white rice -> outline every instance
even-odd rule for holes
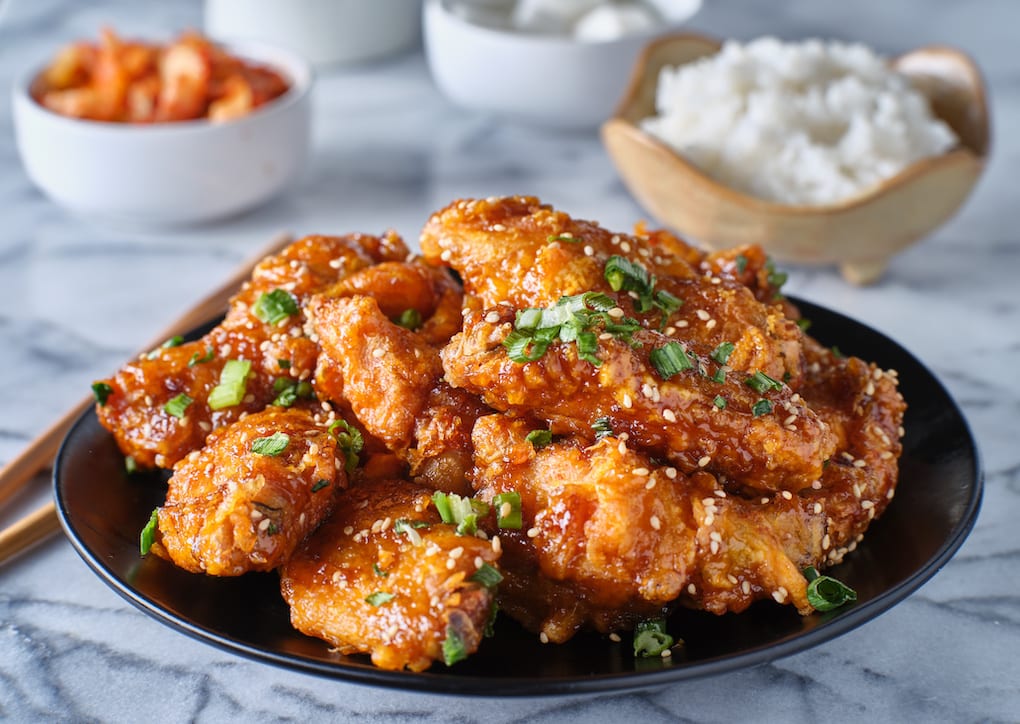
[[[771,37],[747,43],[727,42],[718,54],[677,68],[663,68],[659,78],[656,101],[658,115],[642,121],[643,128],[666,143],[719,182],[756,197],[780,203],[817,205],[831,203],[854,196],[920,159],[943,153],[958,144],[955,135],[946,124],[933,116],[926,98],[911,86],[907,78],[891,70],[885,60],[863,45],[813,40],[787,44]]]

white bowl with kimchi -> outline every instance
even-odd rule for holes
[[[310,138],[310,91],[313,75],[307,62],[289,51],[252,41],[213,45],[197,35],[194,48],[177,49],[189,36],[162,46],[123,42],[109,32],[97,47],[82,42],[64,48],[48,66],[32,70],[14,84],[12,104],[17,147],[29,177],[49,198],[77,213],[110,221],[141,225],[176,225],[200,223],[235,215],[263,204],[293,185],[307,160]],[[235,74],[214,65],[216,56],[260,72]],[[73,85],[84,73],[93,73],[84,84]],[[136,66],[148,63],[148,76]],[[285,83],[272,94],[265,89]]]

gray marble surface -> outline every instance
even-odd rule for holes
[[[965,209],[924,243],[898,257],[879,286],[850,288],[830,269],[791,268],[791,291],[848,314],[899,340],[930,366],[963,407],[980,445],[987,478],[984,504],[975,529],[956,557],[917,593],[873,621],[827,644],[767,665],[642,693],[559,699],[476,700],[387,691],[332,681],[255,663],[189,639],[136,611],[90,572],[64,539],[54,539],[0,570],[0,719],[15,721],[517,721],[1020,721],[1020,444],[1020,389],[1016,362],[1020,349],[1020,231],[1016,220],[1020,171],[1020,63],[1016,49],[1020,5],[1013,0],[902,0],[765,2],[709,0],[693,27],[721,36],[839,37],[860,40],[890,54],[928,42],[959,45],[975,56],[990,85],[995,135],[991,164]],[[391,226],[412,240],[429,213],[456,197],[522,192],[536,194],[570,212],[624,230],[643,215],[615,175],[594,133],[549,132],[451,107],[433,87],[419,51],[387,61],[320,74],[315,94],[316,152],[307,174],[292,194],[237,220],[187,230],[127,231],[71,216],[34,190],[17,159],[7,94],[0,97],[0,462],[7,460],[104,376],[277,231],[312,232],[378,231]],[[165,35],[170,29],[201,25],[200,6],[194,2],[0,1],[0,86],[9,87],[16,74],[66,40],[93,35],[103,22],[139,35]],[[0,514],[2,526],[47,498],[49,481],[41,478]]]

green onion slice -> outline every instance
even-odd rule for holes
[[[467,658],[468,654],[463,640],[456,630],[453,624],[448,624],[446,631],[446,637],[443,642],[442,647],[444,662],[448,667],[454,664]]]
[[[521,529],[522,525],[522,505],[520,493],[514,491],[500,493],[495,495],[493,499],[493,506],[496,512],[497,518],[497,526],[502,529]]]
[[[757,392],[762,394],[770,390],[781,390],[783,386],[781,382],[760,371],[756,371],[753,376],[746,379],[745,383]]]
[[[550,243],[554,242],[559,241],[570,243],[579,243],[582,239],[573,236],[568,234],[562,234],[558,235],[549,235],[546,240]]]
[[[740,254],[735,257],[735,263],[738,274],[743,274],[747,267],[748,261],[747,256]]]
[[[124,458],[124,462],[125,472],[129,475],[133,474],[138,471],[138,467],[137,462],[134,457],[129,455]]]
[[[220,375],[219,383],[211,390],[208,400],[208,405],[213,411],[237,405],[245,398],[247,381],[251,371],[251,362],[247,360],[231,360],[226,361]]]
[[[185,341],[182,335],[175,335],[165,341],[157,348],[146,355],[147,359],[155,359],[158,357],[161,350],[167,349],[179,346]]]
[[[605,437],[610,437],[614,435],[610,419],[607,415],[596,419],[591,426],[595,434],[596,441],[603,439]]]
[[[158,525],[158,516],[159,508],[155,508],[151,513],[149,521],[142,530],[140,534],[140,552],[143,557],[148,554],[154,541],[155,535]]]
[[[468,580],[479,583],[487,588],[492,589],[496,588],[503,579],[502,574],[495,567],[488,563],[483,563],[482,565]]]
[[[314,493],[327,487],[330,483],[330,481],[326,479],[319,479],[312,487],[310,491]]]
[[[267,324],[275,325],[285,318],[298,314],[300,310],[296,297],[288,291],[279,288],[269,292],[262,293],[254,305],[252,310],[256,317]]]
[[[210,346],[206,348],[204,356],[197,351],[192,355],[187,364],[188,367],[193,367],[198,364],[209,362],[214,358],[214,349]]]
[[[364,599],[370,606],[377,607],[383,605],[391,601],[395,598],[395,594],[382,591],[375,591],[369,595]]]
[[[378,576],[384,578],[388,577],[389,573],[379,568],[378,563],[373,563],[373,572]]]
[[[422,324],[422,315],[415,308],[408,308],[401,313],[395,321],[398,326],[411,330],[417,330]]]
[[[168,414],[178,419],[182,419],[188,407],[195,401],[188,394],[181,393],[168,401],[164,406],[164,411]]]
[[[673,645],[675,639],[666,632],[666,622],[664,618],[639,622],[635,628],[633,643],[635,657],[648,657],[659,656]]]
[[[769,400],[763,399],[759,399],[752,407],[752,413],[755,418],[772,412],[773,408],[772,404]]]
[[[813,567],[809,567],[804,570],[804,576],[808,580],[807,595],[808,602],[818,611],[829,611],[857,600],[857,594],[855,590],[847,586],[838,580],[829,576],[822,575]]]
[[[535,450],[538,450],[552,443],[552,434],[550,430],[535,429],[529,432],[526,437],[526,441],[530,442]]]
[[[360,431],[339,417],[328,429],[328,432],[336,438],[338,445],[345,455],[345,470],[348,474],[353,471],[359,462],[359,454],[362,450],[364,445],[364,438]]]
[[[682,371],[692,369],[694,365],[681,344],[675,341],[671,341],[662,347],[651,351],[649,355],[649,360],[663,379],[667,380]]]
[[[439,512],[442,522],[457,525],[456,533],[460,535],[473,535],[477,529],[477,520],[479,516],[487,515],[490,507],[482,501],[461,496],[454,493],[445,493],[437,490],[432,497],[433,502]]]
[[[251,451],[256,454],[274,457],[279,455],[288,447],[290,440],[289,436],[278,431],[269,436],[257,438],[252,442]]]
[[[711,359],[717,362],[721,365],[725,365],[729,358],[735,348],[734,344],[730,342],[722,342],[714,349],[710,355]]]
[[[713,403],[717,408],[721,409],[725,409],[727,405],[727,400],[720,395],[714,397]]]
[[[104,406],[113,390],[112,386],[104,382],[94,382],[91,387],[95,400],[100,406]]]

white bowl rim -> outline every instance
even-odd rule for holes
[[[285,112],[302,101],[310,92],[314,82],[314,72],[310,64],[298,54],[284,47],[257,41],[224,39],[216,38],[213,42],[242,57],[284,72],[290,81],[290,86],[285,93],[245,115],[228,121],[213,122],[204,118],[188,120],[147,123],[135,123],[104,121],[77,118],[57,113],[45,107],[32,96],[30,89],[33,82],[43,70],[44,65],[35,66],[19,75],[12,88],[12,101],[25,103],[34,112],[47,117],[51,122],[65,125],[76,130],[112,135],[116,134],[153,137],[163,135],[182,135],[198,133],[250,123],[268,115]],[[265,56],[269,56],[274,59],[268,62]]]
[[[635,41],[646,42],[660,35],[678,31],[683,27],[686,22],[699,13],[703,5],[703,0],[698,0],[698,7],[683,19],[667,18],[665,23],[660,26],[614,38],[589,40],[576,38],[570,35],[534,33],[510,28],[503,29],[470,22],[450,10],[448,6],[449,0],[426,0],[424,7],[426,18],[433,12],[437,12],[448,21],[468,30],[493,39],[510,40],[528,45],[554,47],[590,47],[595,48],[627,43]]]

